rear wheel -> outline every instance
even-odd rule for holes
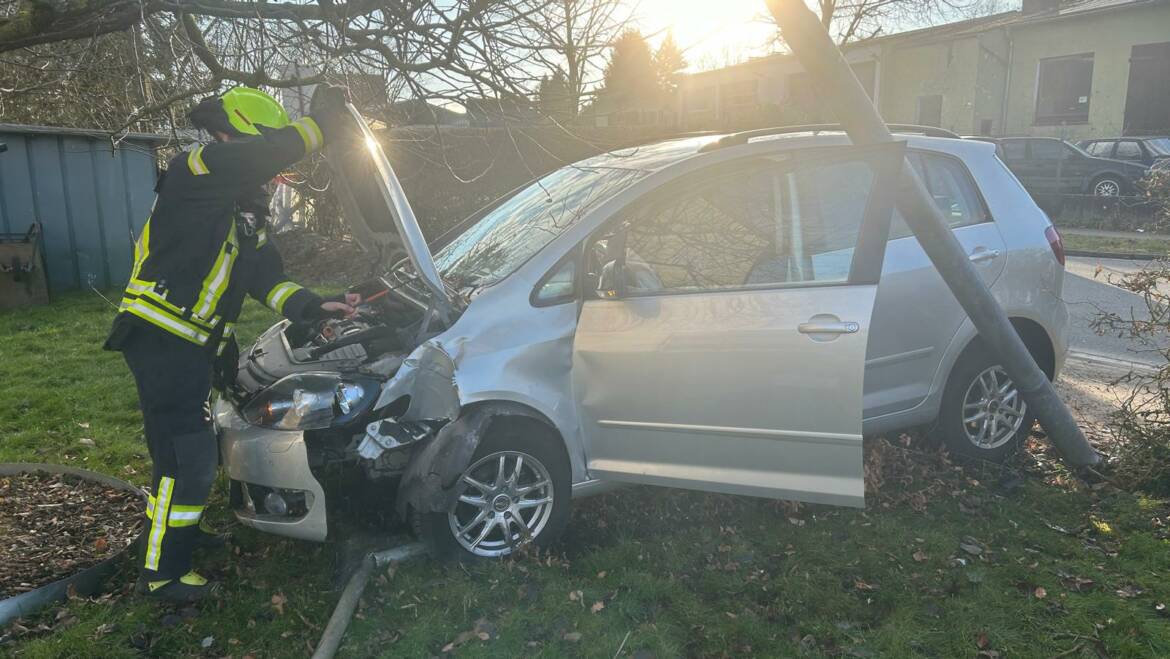
[[[568,522],[571,492],[571,473],[567,458],[560,446],[543,436],[522,433],[524,425],[495,432],[482,442],[455,486],[456,503],[448,512],[421,515],[419,529],[436,557],[442,559],[487,559],[508,556],[527,543],[546,547],[560,536]]]
[[[982,346],[975,346],[963,356],[953,370],[944,393],[938,421],[938,429],[944,442],[953,454],[995,462],[1000,462],[1020,449],[1034,422],[1034,417],[1010,376]]]
[[[1100,197],[1113,197],[1120,196],[1123,188],[1121,182],[1118,178],[1111,176],[1104,176],[1094,181],[1091,188],[1093,196]]]

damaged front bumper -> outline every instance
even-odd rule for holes
[[[267,429],[246,423],[227,400],[216,400],[213,412],[224,469],[232,481],[231,504],[238,520],[243,524],[261,531],[305,540],[324,541],[328,531],[324,488],[311,471],[303,432]]]

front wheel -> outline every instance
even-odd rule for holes
[[[527,543],[546,547],[560,536],[568,522],[571,493],[571,473],[567,459],[561,447],[543,437],[505,430],[486,438],[477,449],[471,461],[455,485],[455,504],[449,512],[422,514],[419,529],[436,557],[442,560],[457,559],[487,559],[508,556]]]
[[[996,462],[1001,462],[1019,450],[1033,426],[1035,418],[1007,372],[979,345],[962,357],[952,372],[943,396],[938,422],[938,429],[946,446],[954,455]]]

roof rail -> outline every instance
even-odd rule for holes
[[[842,131],[846,129],[840,124],[810,124],[808,125],[785,126],[745,131],[728,135],[715,142],[707,144],[700,148],[700,152],[705,152],[727,147],[745,144],[753,138],[804,132],[811,132]],[[897,133],[915,133],[930,137],[961,139],[959,135],[948,130],[936,127],[907,124],[887,124],[890,131]]]

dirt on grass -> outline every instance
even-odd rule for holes
[[[0,573],[0,599],[15,596],[72,575],[115,555],[129,545],[141,530],[142,500],[133,493],[72,476],[32,472],[0,478]]]

